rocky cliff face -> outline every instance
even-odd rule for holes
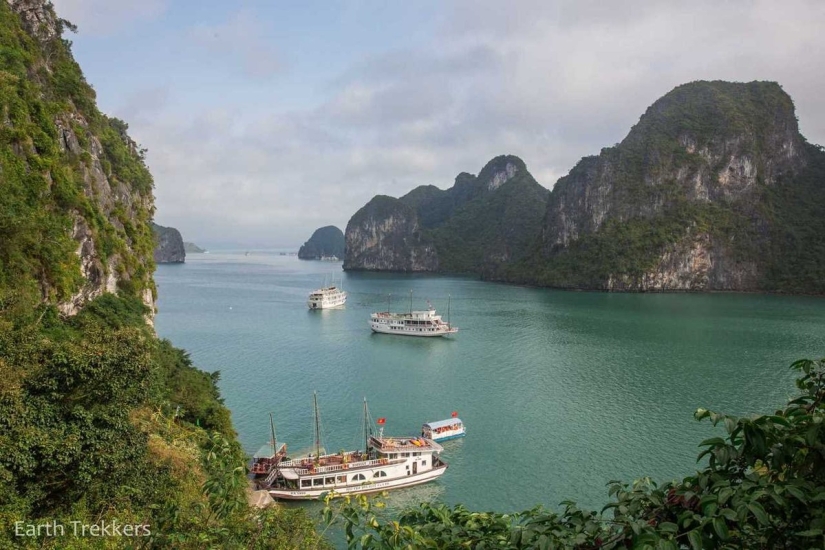
[[[432,245],[422,240],[417,216],[414,210],[397,199],[386,196],[376,196],[351,218],[346,229],[346,248],[344,266],[344,270],[361,270],[419,272],[436,271],[438,267],[438,257]]]
[[[787,228],[773,213],[788,201],[776,196],[777,189],[789,197],[809,171],[810,160],[822,152],[808,145],[799,133],[792,100],[777,84],[766,82],[739,83],[697,82],[680,86],[653,104],[621,143],[594,157],[584,158],[553,188],[540,238],[541,254],[507,277],[554,286],[616,290],[752,290],[773,288],[768,274],[777,258],[771,247]],[[818,197],[810,206],[823,212],[825,205]]]
[[[157,263],[184,263],[186,253],[184,243],[181,234],[177,229],[170,227],[165,227],[152,223],[152,227],[156,240],[156,246],[154,252],[154,261]]]
[[[125,123],[105,116],[96,109],[94,91],[86,82],[70,51],[68,42],[61,39],[66,23],[56,17],[50,3],[39,0],[8,0],[0,4],[0,44],[10,53],[0,70],[0,110],[5,118],[0,138],[0,163],[8,184],[4,192],[18,213],[38,210],[51,212],[51,225],[31,223],[30,232],[44,233],[38,265],[19,266],[39,278],[41,301],[56,304],[64,315],[73,315],[87,302],[106,292],[121,291],[138,296],[154,312],[155,287],[151,277],[153,269],[152,253],[153,241],[148,223],[153,212],[152,179],[143,162],[143,153],[129,137]],[[37,199],[23,198],[25,186],[43,187]],[[15,244],[10,241],[0,254],[12,254]],[[73,249],[73,257],[63,255],[65,249]]]
[[[452,188],[445,190],[432,186],[420,186],[399,199],[384,196],[376,197],[350,220],[346,231],[347,255],[344,268],[401,271],[482,272],[489,266],[509,262],[522,257],[533,242],[542,222],[548,192],[535,182],[521,159],[513,156],[499,156],[487,163],[478,176],[462,173],[458,175]]]
[[[339,259],[343,259],[345,254],[345,240],[343,232],[338,228],[334,226],[325,226],[314,231],[310,239],[301,246],[298,253],[299,259],[318,260],[324,257],[335,257]]]

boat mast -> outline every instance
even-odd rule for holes
[[[270,415],[270,421],[271,433],[272,449],[272,453],[274,457],[277,453],[277,445],[274,424],[272,414],[271,412]]]
[[[448,320],[447,322],[448,328],[451,328],[450,319],[450,312],[451,300],[451,296],[452,295],[448,294],[448,313],[447,311]]]
[[[315,432],[316,464],[320,459],[320,430],[319,415],[317,401],[317,391],[315,391],[313,395],[314,403],[315,427]]]
[[[368,451],[368,440],[369,436],[368,431],[369,433],[368,424],[368,414],[367,401],[365,396],[364,398],[364,438],[365,442],[364,451],[366,454]]]
[[[412,299],[413,291],[411,288],[410,293],[410,315],[412,315]]]
[[[388,308],[387,313],[389,314],[391,310],[391,293],[389,293],[388,296]]]

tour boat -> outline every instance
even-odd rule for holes
[[[445,441],[466,436],[466,430],[462,421],[457,417],[457,413],[454,412],[452,417],[448,419],[434,422],[425,423],[422,427],[422,437],[438,442]]]
[[[313,291],[309,296],[307,304],[310,310],[321,309],[328,309],[343,306],[346,302],[347,294],[343,289],[332,284]]]
[[[279,446],[277,442],[273,420],[270,414],[271,442],[263,446],[253,455],[250,467],[250,472],[255,477],[261,477],[270,474],[273,469],[286,457],[287,447],[284,442]]]
[[[433,337],[449,335],[458,332],[458,328],[451,325],[449,319],[450,303],[448,298],[448,321],[444,322],[441,316],[436,314],[435,308],[428,302],[428,308],[424,311],[413,311],[411,305],[409,313],[391,313],[389,309],[385,312],[377,312],[371,314],[369,323],[372,331],[377,333],[424,337]],[[412,304],[412,292],[409,300]]]
[[[370,493],[412,486],[432,481],[442,475],[447,470],[447,464],[440,459],[439,454],[443,449],[437,442],[421,437],[388,437],[383,435],[383,427],[374,435],[365,399],[364,404],[364,450],[342,451],[336,454],[322,454],[320,443],[320,428],[318,420],[317,396],[315,396],[315,453],[303,458],[280,462],[267,479],[269,493],[273,498],[283,500],[313,500],[326,497]],[[385,419],[378,418],[378,424],[383,426]]]

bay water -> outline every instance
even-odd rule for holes
[[[448,471],[435,483],[389,493],[389,505],[398,508],[425,500],[462,503],[473,509],[509,512],[571,499],[586,507],[599,508],[607,501],[606,483],[612,479],[632,480],[645,475],[660,481],[686,476],[696,469],[697,443],[722,431],[692,419],[697,407],[741,415],[772,412],[796,392],[788,365],[796,359],[825,357],[825,298],[750,294],[626,294],[554,291],[482,282],[474,278],[376,273],[342,273],[340,262],[302,261],[275,251],[226,251],[188,255],[184,265],[159,265],[155,277],[159,290],[157,332],[188,352],[199,369],[221,371],[220,387],[245,450],[251,454],[269,439],[269,412],[274,416],[279,441],[287,442],[291,455],[310,449],[313,443],[312,393],[318,391],[324,446],[331,452],[362,447],[361,410],[366,396],[373,418],[385,417],[387,435],[419,435],[422,423],[447,418],[455,410],[467,426],[467,438],[444,443]],[[387,310],[389,294],[393,311],[409,311],[411,289],[413,309],[425,309],[428,299],[446,319],[449,296],[451,322],[461,330],[450,338],[414,338],[370,333],[369,313]],[[344,309],[309,312],[306,297],[333,275],[350,295]]]

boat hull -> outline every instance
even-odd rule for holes
[[[342,299],[332,300],[323,300],[313,301],[311,300],[307,301],[307,305],[310,310],[330,309],[337,308],[344,306],[347,298],[345,294]]]
[[[438,478],[445,472],[448,466],[444,464],[435,468],[415,474],[376,482],[369,481],[356,485],[345,485],[315,489],[300,490],[284,489],[270,489],[269,493],[274,499],[283,500],[316,500],[322,498],[331,492],[334,497],[357,494],[366,494],[409,487],[429,482]]]
[[[460,433],[458,434],[448,435],[446,436],[437,438],[433,437],[433,441],[437,442],[441,442],[461,438],[466,436],[466,433]]]
[[[420,331],[413,329],[392,329],[391,326],[383,325],[380,323],[370,322],[370,326],[373,332],[381,334],[386,334],[419,337],[441,337],[456,333],[458,329],[451,329],[427,331]]]

